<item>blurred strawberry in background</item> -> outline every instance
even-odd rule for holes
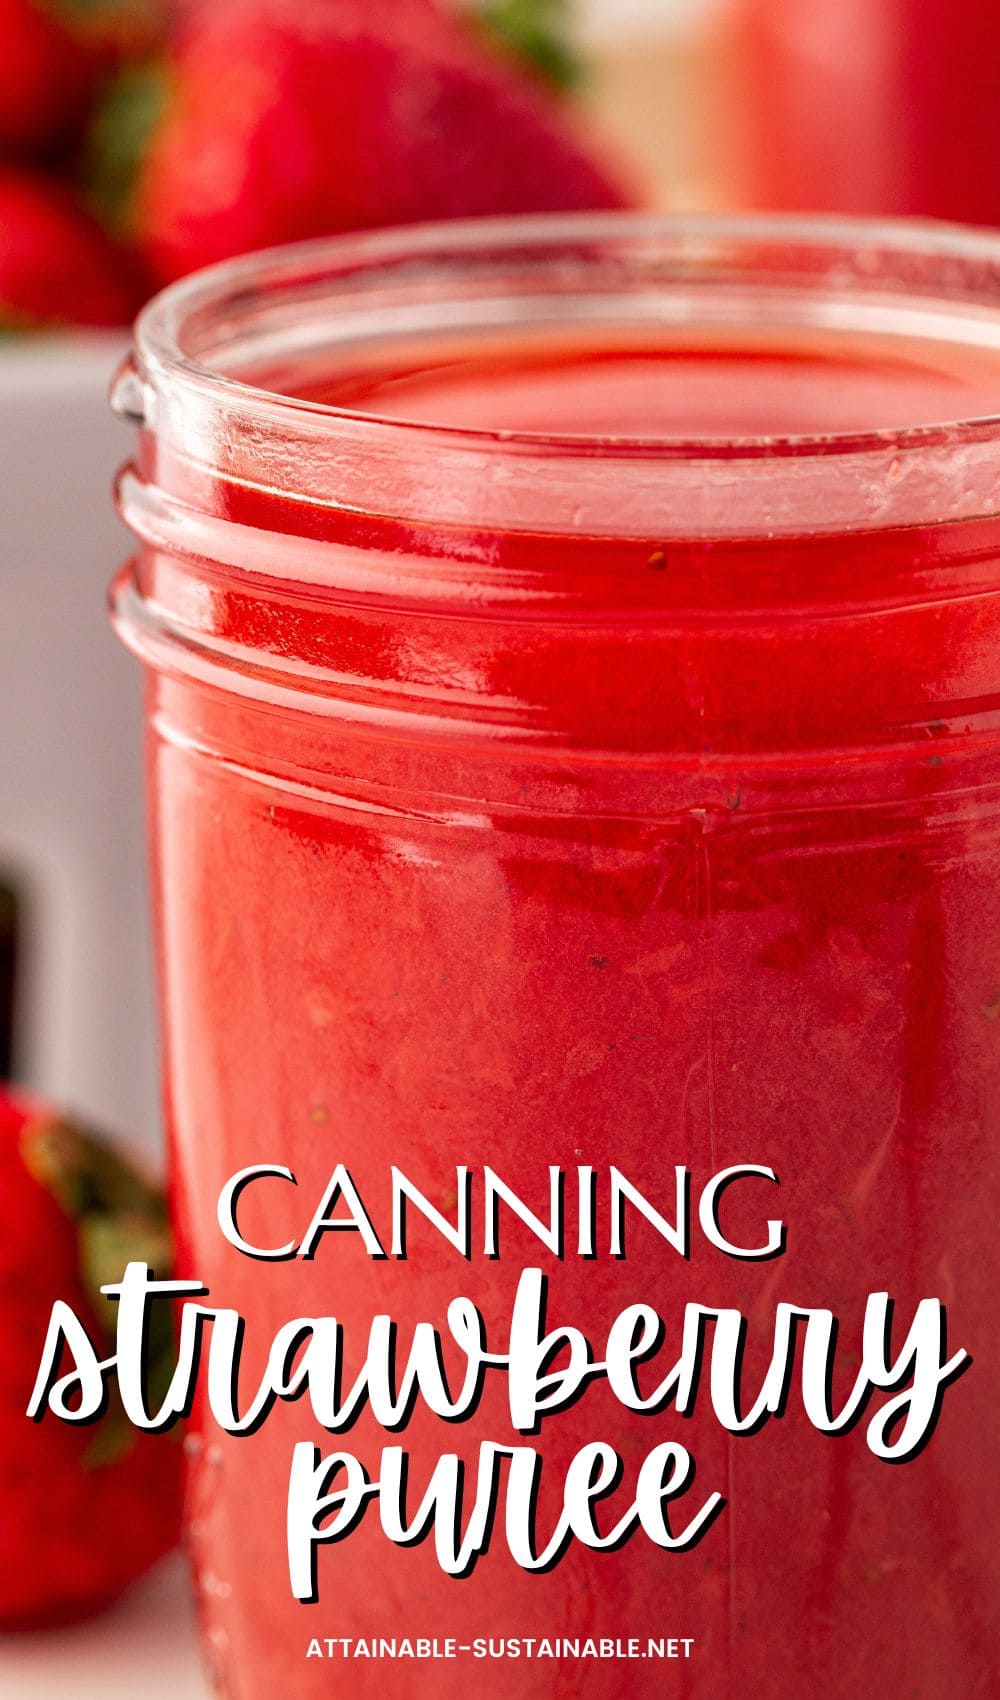
[[[42,1105],[0,1087],[0,1209],[5,1229],[0,1242],[0,1630],[50,1626],[82,1617],[108,1604],[177,1542],[180,1526],[182,1450],[176,1436],[139,1434],[113,1403],[97,1426],[71,1426],[48,1415],[35,1427],[25,1417],[54,1299],[68,1301],[104,1352],[113,1350],[113,1303],[99,1294],[102,1283],[118,1280],[130,1258],[148,1262],[162,1277],[168,1273],[169,1245],[164,1198],[107,1147]],[[151,1360],[168,1374],[172,1355],[168,1322],[161,1340],[150,1339]]]
[[[85,121],[93,92],[95,64],[86,42],[73,31],[65,15],[35,0],[0,0],[0,149],[7,154],[51,154],[77,134]]]
[[[92,62],[102,74],[107,74],[145,55],[157,52],[166,36],[172,6],[177,0],[43,0],[49,4],[55,4],[70,19],[77,35],[84,42]]]
[[[125,61],[154,50],[164,37],[166,13],[159,0],[0,0],[0,153],[6,156],[56,159],[77,143],[99,93],[102,80]]]
[[[445,14],[426,1],[405,8],[359,0],[223,0],[198,12],[171,53],[163,83],[162,109],[141,152],[127,222],[156,280],[163,281],[234,253],[302,237],[451,216],[622,206],[624,190],[575,135],[554,96],[503,53],[489,50],[465,19]]]
[[[47,325],[113,326],[127,322],[142,300],[137,265],[89,215],[65,185],[34,172],[0,163],[0,328],[7,332]]]
[[[427,218],[624,205],[630,192],[582,129],[565,91],[577,68],[565,31],[564,0],[215,0],[0,0],[0,325],[9,330],[56,324],[123,324],[155,286],[212,260],[280,241]]]

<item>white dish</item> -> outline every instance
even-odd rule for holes
[[[23,1082],[152,1150],[158,1142],[153,1009],[144,866],[139,670],[110,633],[105,612],[106,583],[127,550],[127,537],[112,511],[111,486],[117,466],[132,451],[129,434],[107,409],[107,384],[126,344],[124,336],[62,335],[4,344],[0,355],[0,872],[25,898],[25,945],[15,1033]]]

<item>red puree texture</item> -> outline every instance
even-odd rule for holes
[[[549,1321],[586,1328],[599,1356],[616,1313],[643,1300],[666,1318],[666,1347],[643,1373],[651,1386],[674,1360],[685,1301],[740,1307],[748,1319],[746,1396],[757,1396],[779,1300],[831,1308],[841,1320],[835,1391],[853,1384],[867,1294],[888,1289],[904,1330],[925,1295],[949,1305],[949,1350],[966,1347],[974,1364],[946,1393],[936,1434],[918,1458],[896,1468],[871,1456],[863,1426],[833,1439],[808,1425],[795,1371],[786,1413],[749,1438],[725,1434],[702,1387],[692,1418],[627,1413],[600,1382],[542,1429],[541,1537],[549,1538],[569,1458],[589,1440],[607,1440],[624,1458],[624,1484],[601,1514],[607,1527],[629,1502],[639,1463],[657,1443],[680,1440],[698,1465],[678,1526],[716,1489],[729,1504],[703,1540],[684,1555],[658,1550],[641,1533],[611,1555],[574,1546],[550,1575],[525,1575],[507,1554],[501,1510],[491,1549],[465,1581],[442,1576],[430,1542],[398,1549],[380,1534],[376,1504],[346,1542],[319,1549],[319,1604],[295,1604],[287,1580],[284,1509],[293,1443],[354,1451],[375,1474],[383,1444],[407,1446],[415,1497],[440,1453],[457,1450],[474,1466],[480,1440],[515,1443],[497,1374],[472,1421],[450,1426],[419,1409],[403,1434],[386,1436],[366,1415],[342,1437],[318,1430],[304,1403],[278,1406],[254,1438],[229,1439],[196,1414],[191,1521],[208,1641],[226,1693],[241,1700],[464,1695],[480,1678],[515,1700],[790,1700],[984,1700],[997,1692],[1000,1562],[991,1509],[996,1490],[997,1130],[1000,1113],[1000,743],[990,721],[1000,654],[1000,522],[988,519],[827,535],[807,511],[796,534],[766,539],[614,534],[551,535],[364,518],[291,501],[159,465],[162,484],[273,536],[273,579],[144,554],[143,587],[228,642],[302,668],[322,695],[365,705],[367,720],[291,712],[263,680],[259,699],[161,673],[152,682],[152,789],[176,1201],[186,1263],[246,1319],[249,1387],[278,1325],[292,1316],[336,1314],[357,1368],[373,1312],[439,1324],[455,1294],[471,1295],[501,1351],[522,1266],[549,1276]],[[345,406],[441,422],[632,435],[861,429],[991,412],[1000,389],[995,360],[916,344],[576,345],[527,339],[519,353],[482,347],[365,366],[298,386]],[[227,1176],[251,1162],[289,1164],[299,1187],[264,1181],[244,1195],[242,1231],[266,1246],[302,1237],[336,1162],[345,1161],[386,1241],[391,1163],[453,1214],[456,1165],[492,1165],[544,1217],[550,1163],[568,1171],[568,1253],[560,1262],[502,1209],[500,1259],[462,1258],[415,1216],[406,1261],[368,1259],[354,1234],[324,1234],[312,1261],[251,1262],[221,1240],[214,1203]],[[715,1170],[739,1162],[771,1164],[782,1182],[737,1185],[722,1207],[727,1232],[757,1244],[771,1215],[788,1224],[787,1254],[760,1264],[727,1259],[694,1228],[689,1262],[630,1214],[626,1258],[574,1256],[575,1169],[594,1165],[602,1223],[611,1163],[670,1215],[677,1163],[701,1186]],[[307,1660],[311,1637],[693,1637],[689,1660]],[[406,593],[363,599],[282,579],[282,536],[291,529],[401,569],[417,564],[454,586],[434,603]],[[562,617],[536,594],[540,576],[586,600]],[[498,570],[526,586],[523,603],[503,606],[487,589]]]

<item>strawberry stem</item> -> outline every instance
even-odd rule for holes
[[[508,49],[527,62],[549,82],[560,89],[571,88],[579,82],[582,74],[581,61],[571,41],[570,7],[566,0],[473,0],[474,10],[485,28]]]
[[[101,1292],[102,1286],[119,1282],[128,1262],[145,1261],[159,1278],[169,1278],[172,1266],[172,1247],[164,1194],[138,1174],[132,1166],[87,1131],[58,1118],[27,1120],[21,1132],[21,1154],[26,1167],[77,1227],[80,1278],[94,1318],[109,1349],[113,1347],[116,1331],[115,1302]],[[173,1327],[169,1308],[164,1303],[151,1308],[148,1353],[150,1399],[163,1398],[174,1367]],[[119,1455],[134,1438],[115,1399],[105,1421],[109,1431],[96,1449],[94,1462]]]
[[[133,188],[146,144],[168,102],[167,72],[162,62],[154,58],[128,65],[111,80],[91,122],[86,141],[83,171],[90,203],[103,222],[120,234],[127,233]]]

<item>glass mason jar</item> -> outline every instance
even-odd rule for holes
[[[444,1319],[456,1296],[473,1300],[492,1353],[514,1352],[512,1312],[525,1268],[547,1277],[547,1329],[579,1328],[604,1363],[615,1318],[629,1316],[633,1401],[598,1370],[531,1434],[515,1424],[502,1365],[485,1369],[477,1407],[446,1423],[418,1389],[408,1423],[389,1434],[367,1404],[349,1426],[319,1425],[306,1396],[279,1399],[255,1434],[228,1436],[198,1400],[192,1420],[190,1526],[207,1644],[222,1695],[459,1696],[480,1671],[517,1700],[594,1696],[848,1700],[967,1700],[993,1693],[1000,1632],[1000,1560],[987,1508],[999,1482],[995,1432],[1000,986],[1000,240],[956,231],[824,222],[663,222],[612,216],[457,226],[332,241],[234,262],[174,286],[145,309],[115,403],[140,426],[119,504],[140,545],[113,588],[116,627],[145,664],[151,818],[174,1203],[184,1265],[246,1319],[240,1397],[250,1399],[277,1330],[292,1317],[337,1317],[347,1388],[365,1364],[373,1315],[393,1317],[403,1364],[420,1320],[437,1328],[453,1392],[463,1359]],[[505,1462],[488,1549],[458,1578],[413,1526],[439,1458],[464,1460],[467,1524],[485,1443],[538,1452],[536,1552],[557,1528],[571,1459],[599,1440],[621,1461],[590,1461],[592,1530],[543,1571],[517,1558]],[[285,1512],[294,1447],[356,1456],[376,1484],[392,1446],[408,1452],[408,1480],[366,1500],[349,1537],[316,1547],[317,1604],[292,1597]],[[965,1352],[904,1460],[876,1456],[868,1423],[929,1361],[908,1336],[923,1299],[947,1307],[948,1353]],[[727,1502],[682,1552],[638,1527],[611,1552],[595,1546],[627,1517],[644,1459],[671,1442],[690,1453],[696,1477],[667,1507],[675,1535],[718,1492]],[[669,1377],[695,1305],[712,1312],[686,1399]],[[252,1257],[220,1233],[216,1201],[230,1176],[259,1164],[234,1213]],[[405,1259],[392,1242],[392,1165],[426,1201],[409,1209]],[[782,1374],[780,1306],[804,1311]],[[827,1433],[869,1377],[864,1419]],[[878,1339],[869,1296],[895,1301]],[[753,1165],[715,1197],[711,1177]]]

